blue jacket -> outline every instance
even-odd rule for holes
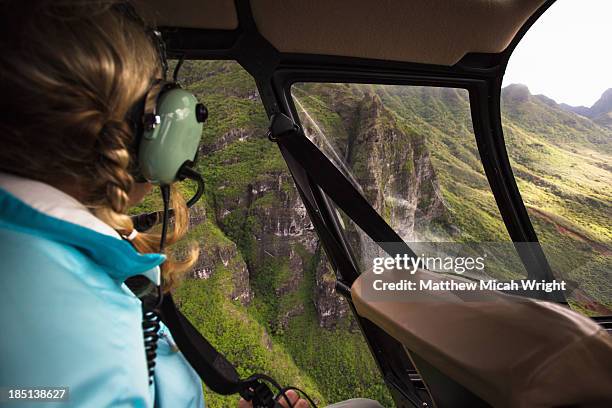
[[[96,218],[88,219],[85,208],[69,196],[45,184],[9,176],[13,184],[17,180],[18,190],[35,202],[34,208],[4,189],[6,185],[0,184],[0,306],[0,387],[69,387],[69,403],[37,403],[36,406],[79,407],[152,407],[156,399],[159,407],[204,407],[200,380],[180,352],[173,351],[171,338],[165,327],[161,329],[154,383],[149,387],[141,324],[141,303],[122,283],[129,277],[147,272],[157,272],[165,256],[158,254],[139,254],[125,241],[103,231],[108,227]],[[9,407],[33,406],[31,402],[9,403]],[[58,209],[63,219],[51,215]],[[38,197],[30,191],[39,191]]]

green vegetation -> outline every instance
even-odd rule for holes
[[[231,361],[236,364],[239,374],[244,377],[257,372],[268,373],[282,383],[290,383],[307,390],[319,401],[324,401],[311,377],[295,363],[292,354],[286,350],[282,343],[269,336],[265,326],[259,323],[248,309],[238,302],[229,300],[227,295],[233,291],[232,268],[219,265],[207,280],[186,280],[177,292],[176,296],[182,310],[206,338]],[[212,408],[234,406],[237,402],[236,396],[221,396],[205,390],[207,406]]]
[[[502,101],[504,130],[512,165],[524,200],[537,233],[553,269],[558,276],[575,282],[578,288],[572,295],[572,305],[586,314],[601,314],[612,309],[612,271],[610,257],[612,250],[612,156],[612,131],[585,117],[567,111],[546,97],[530,95],[528,89],[521,85],[512,85],[505,89]]]
[[[277,146],[266,139],[267,120],[253,81],[237,63],[219,61],[187,61],[181,73],[182,81],[209,107],[210,119],[205,125],[198,169],[206,179],[206,194],[193,213],[197,216],[188,238],[200,244],[199,279],[187,279],[175,294],[180,306],[199,330],[238,367],[241,376],[264,371],[282,382],[303,388],[322,405],[353,397],[373,397],[388,407],[393,404],[367,347],[351,315],[340,314],[324,325],[319,301],[336,302],[346,311],[346,306],[322,289],[335,278],[329,271],[321,271],[322,253]],[[473,135],[466,90],[433,88],[336,84],[299,84],[292,89],[306,134],[362,188],[365,196],[385,219],[410,239],[468,242],[508,242],[508,236],[485,178]],[[504,130],[514,170],[531,216],[555,272],[580,284],[573,306],[586,313],[597,313],[588,302],[612,308],[609,259],[612,230],[610,226],[611,205],[610,144],[611,130],[536,97],[508,89],[504,95]],[[524,275],[518,260],[499,257],[494,263],[499,279]],[[373,245],[343,216],[349,239],[358,253],[362,244]],[[208,407],[233,407],[236,399],[206,392]],[[159,198],[153,193],[134,212],[149,211],[160,208]],[[188,196],[195,186],[188,184],[181,187]]]
[[[315,381],[318,389],[325,397],[327,403],[352,398],[357,395],[376,399],[389,406],[392,402],[374,366],[367,347],[359,331],[354,326],[352,319],[343,319],[335,329],[323,329],[319,326],[317,314],[312,302],[314,286],[314,268],[318,261],[318,255],[313,256],[305,254],[310,259],[306,259],[305,278],[294,293],[280,297],[274,288],[281,287],[292,274],[287,268],[287,263],[269,263],[265,272],[252,283],[254,290],[262,296],[256,297],[252,307],[259,320],[263,325],[276,321],[297,305],[303,306],[303,310],[291,319],[286,327],[267,326],[273,338],[278,340],[294,359],[296,364],[304,369]]]

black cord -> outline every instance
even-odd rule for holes
[[[291,402],[289,398],[286,394],[286,392],[292,390],[296,391],[299,395],[303,396],[308,401],[312,408],[317,408],[316,404],[313,400],[306,392],[302,390],[297,387],[291,386],[285,387],[281,387],[279,383],[271,377],[267,375],[263,374],[254,374],[246,379],[244,382],[247,383],[254,383],[258,381],[264,381],[272,385],[278,391],[273,401],[278,402],[282,397],[287,403],[289,408],[294,408],[294,406]]]
[[[199,201],[205,190],[205,183],[203,178],[200,173],[187,166],[183,166],[179,172],[179,177],[182,179],[186,178],[195,181],[197,184],[197,188],[196,192],[192,198],[186,203],[187,207],[190,208],[198,201]]]
[[[282,395],[289,404],[291,408],[292,407],[291,403],[289,401],[287,395],[286,397],[286,392],[290,390],[293,390],[298,392],[298,396],[300,394],[307,399],[312,408],[317,408],[317,405],[315,403],[308,394],[304,391],[298,388],[293,386],[289,386],[289,387],[282,388],[279,392],[279,393],[275,398],[276,402]]]
[[[144,341],[144,345],[148,371],[149,380],[149,384],[153,383],[155,368],[156,352],[158,344],[160,325],[160,318],[155,312],[147,310],[143,307],[143,316],[142,325]]]
[[[142,323],[145,353],[146,357],[149,380],[149,384],[153,383],[156,361],[156,353],[158,345],[160,325],[161,320],[156,311],[161,304],[163,298],[163,294],[160,283],[156,288],[156,297],[150,295],[141,297],[143,318]],[[170,188],[168,184],[161,187],[161,193],[164,206],[162,222],[162,228],[159,251],[163,253],[169,220]]]

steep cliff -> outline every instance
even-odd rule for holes
[[[395,113],[384,106],[380,96],[369,87],[356,85],[316,84],[295,85],[292,91],[306,135],[318,145],[345,173],[363,193],[370,203],[406,241],[425,240],[429,237],[454,234],[454,230],[449,222],[447,210],[423,135],[407,129],[397,121]],[[347,235],[355,253],[361,261],[363,268],[367,268],[372,257],[380,254],[380,248],[353,223],[344,217]]]

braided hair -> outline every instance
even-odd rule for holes
[[[50,0],[34,0],[30,1],[0,0],[0,95],[0,170],[48,183],[72,195],[84,204],[100,219],[126,237],[135,228],[126,212],[130,203],[130,193],[134,186],[134,136],[131,124],[127,119],[132,109],[145,95],[153,78],[161,76],[158,52],[142,25],[132,17],[120,12],[116,1]],[[192,244],[179,261],[171,252],[162,267],[166,290],[170,289],[184,272],[194,264],[198,255],[196,246]],[[173,188],[172,203],[174,210],[173,229],[166,240],[170,247],[187,232],[188,214],[184,201],[177,190]],[[159,251],[159,233],[140,233],[130,242],[141,254]]]

